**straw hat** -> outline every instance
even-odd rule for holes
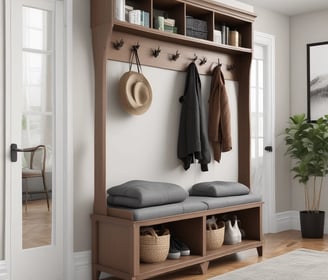
[[[123,107],[127,112],[131,114],[138,115],[145,113],[149,108],[151,104],[152,100],[152,91],[151,87],[149,83],[142,73],[135,72],[133,71],[129,71],[124,74],[120,79],[120,97],[121,103]]]

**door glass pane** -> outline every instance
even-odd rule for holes
[[[264,103],[263,94],[263,90],[264,89],[260,88],[258,90],[258,111],[259,113],[263,113],[264,112],[263,109],[264,111],[263,107],[264,105],[263,101]]]
[[[23,99],[22,126],[22,147],[29,150],[22,154],[22,192],[23,236],[23,249],[38,247],[51,244],[52,234],[52,193],[54,192],[53,177],[53,104],[53,63],[52,40],[53,34],[52,13],[44,10],[27,7],[22,7],[23,27],[22,69],[23,85],[22,89]]]
[[[23,48],[26,48],[38,50],[51,50],[52,46],[52,36],[48,36],[52,34],[52,17],[50,12],[39,9],[27,7],[23,7]]]
[[[264,192],[263,159],[264,159],[264,133],[265,129],[264,124],[264,117],[267,112],[266,111],[264,105],[265,95],[265,69],[266,65],[265,56],[265,47],[258,45],[254,45],[254,53],[252,63],[253,70],[251,73],[252,86],[251,87],[251,110],[252,114],[251,123],[252,130],[251,131],[251,187],[253,192],[262,196]]]

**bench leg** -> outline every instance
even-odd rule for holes
[[[206,262],[199,264],[201,271],[201,272],[203,275],[206,274],[209,266],[209,262]]]
[[[262,257],[263,255],[263,246],[259,246],[261,247],[257,247],[257,252],[259,257]]]
[[[98,280],[100,277],[101,272],[99,271],[94,267],[92,269],[92,280]]]

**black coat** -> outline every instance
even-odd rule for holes
[[[178,158],[183,162],[185,171],[190,168],[190,164],[194,162],[194,158],[198,159],[202,171],[208,171],[208,167],[207,165],[211,160],[209,143],[208,139],[206,122],[205,121],[205,116],[204,107],[201,95],[201,83],[198,71],[196,65],[192,62],[188,67],[184,94],[180,99],[182,106],[181,110],[178,143]]]

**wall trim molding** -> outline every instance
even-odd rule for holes
[[[276,230],[272,233],[275,233],[288,230],[300,230],[299,211],[300,210],[291,210],[293,211],[288,211],[284,212],[276,213]],[[325,220],[325,224],[324,233],[327,234],[328,232],[328,219],[326,215]]]
[[[0,260],[0,280],[8,280],[9,278],[9,276],[7,270],[7,266],[6,261],[2,260],[1,262]]]
[[[91,251],[85,251],[81,252],[78,252],[74,253],[74,279],[77,280],[87,280],[91,279],[92,275],[92,258]]]
[[[90,251],[81,251],[83,252],[78,252],[74,253],[74,280],[90,280],[92,277],[92,252]],[[100,276],[100,279],[104,279],[110,277],[111,275],[102,272]],[[1,277],[0,280],[2,280]]]
[[[295,230],[299,229],[299,224],[297,224],[297,217],[298,211],[286,211],[284,212],[276,213],[276,228],[274,232],[275,233],[288,230],[295,229]]]

